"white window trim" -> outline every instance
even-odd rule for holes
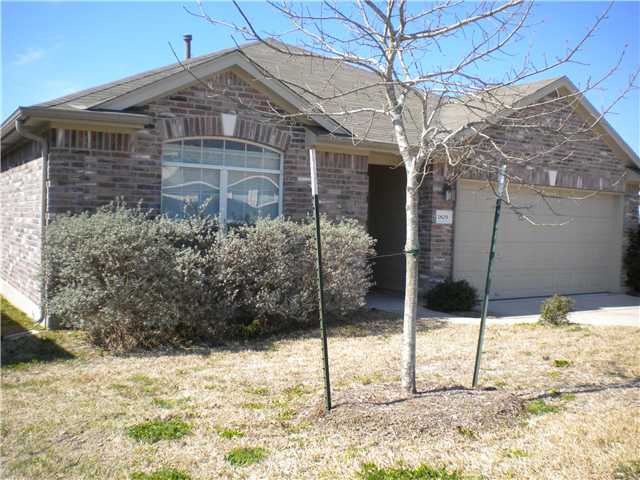
[[[190,162],[176,161],[168,161],[162,160],[162,151],[161,154],[161,166],[201,168],[211,169],[220,171],[220,203],[218,216],[221,224],[227,225],[228,175],[228,171],[238,171],[256,173],[274,174],[279,175],[278,215],[280,218],[283,214],[283,199],[284,195],[283,186],[283,178],[284,156],[283,152],[270,146],[234,137],[214,136],[192,136],[169,139],[162,142],[162,150],[164,150],[164,145],[189,140],[226,140],[244,144],[254,145],[278,154],[280,161],[280,169],[267,169],[229,166]]]

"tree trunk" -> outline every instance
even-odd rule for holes
[[[404,390],[409,393],[416,393],[416,322],[417,312],[419,268],[418,259],[419,242],[418,231],[418,207],[419,203],[418,188],[419,184],[414,168],[407,168],[406,205],[406,232],[405,255],[406,267],[404,312],[401,369],[401,383]]]

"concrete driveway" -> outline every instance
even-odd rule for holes
[[[640,298],[621,294],[584,294],[570,296],[576,303],[574,310],[568,317],[571,322],[591,325],[628,326],[640,327]],[[493,324],[533,323],[538,321],[540,306],[545,297],[530,298],[490,301],[488,323]],[[403,314],[403,297],[399,294],[373,293],[368,296],[368,307]],[[422,318],[434,318],[462,324],[479,324],[479,315],[462,316],[433,311],[419,306],[418,315]]]

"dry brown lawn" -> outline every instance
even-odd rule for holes
[[[481,390],[469,390],[478,327],[445,324],[430,320],[421,321],[418,337],[418,394],[409,399],[400,393],[398,380],[401,319],[381,312],[368,312],[351,322],[330,328],[330,356],[335,408],[328,416],[322,413],[322,381],[319,342],[314,331],[220,348],[114,357],[90,351],[78,336],[57,339],[69,349],[80,352],[78,358],[2,369],[2,465],[3,479],[126,479],[134,472],[150,472],[164,466],[187,472],[194,479],[231,478],[264,479],[353,479],[365,461],[383,466],[396,464],[445,466],[484,479],[598,479],[633,478],[634,473],[616,474],[617,469],[640,458],[640,366],[638,352],[640,329],[617,327],[571,327],[497,326],[487,330]],[[127,436],[127,428],[144,421],[178,416],[193,426],[191,433],[178,439],[143,444]],[[226,462],[225,453],[238,446],[263,447],[269,452],[262,462],[242,468]],[[542,399],[554,412],[535,414],[527,412],[528,402]],[[224,438],[218,434],[222,428],[242,432],[244,436]],[[569,360],[569,366],[556,367],[555,360]]]

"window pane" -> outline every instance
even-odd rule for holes
[[[245,172],[236,172],[230,171],[228,175],[227,200],[227,222],[254,223],[259,216],[276,217],[279,212],[279,175],[274,175]]]
[[[176,142],[166,143],[162,145],[162,160],[165,161],[173,161],[171,162],[179,161],[181,154],[181,142],[180,141]]]
[[[219,196],[220,172],[216,170],[185,167],[163,167],[162,197],[162,212],[172,217],[183,217],[187,214],[194,213],[210,199],[205,212],[213,216],[217,216],[219,212],[220,194]]]
[[[225,165],[230,166],[246,167],[246,161],[245,144],[239,142],[231,141],[225,141]]]
[[[270,150],[264,149],[264,166],[263,168],[267,169],[280,170],[280,154],[276,152]]]
[[[222,140],[205,139],[203,142],[203,163],[215,165],[223,165],[224,144]]]
[[[202,140],[184,140],[183,146],[182,159],[183,162],[192,163],[201,163],[202,155]]]
[[[254,145],[247,144],[247,161],[246,166],[249,168],[258,168],[263,169],[263,149]]]
[[[178,167],[170,166],[162,166],[162,183],[163,187],[171,187],[179,185],[183,183],[182,168]]]
[[[279,171],[281,167],[280,153],[258,146],[239,141],[216,139],[190,139],[164,143],[162,157],[163,162],[174,162],[185,166],[176,166],[162,165],[162,187],[161,206],[164,213],[176,217],[184,217],[206,204],[206,212],[215,216],[219,215],[221,195],[225,194],[227,203],[226,222],[253,223],[259,217],[275,217],[280,214],[279,208],[280,192],[279,183],[281,175],[236,170],[232,167]],[[227,174],[227,192],[220,192],[221,174]],[[199,164],[206,164],[208,168],[203,168]],[[210,166],[220,166],[219,170]]]

